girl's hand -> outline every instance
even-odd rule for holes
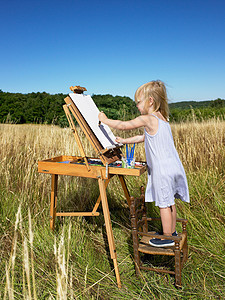
[[[100,122],[101,121],[103,124],[104,122],[104,121],[108,119],[104,112],[101,111],[98,116]]]
[[[124,139],[120,137],[116,137],[115,141],[118,143],[124,143]]]

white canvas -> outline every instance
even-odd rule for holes
[[[98,120],[99,109],[98,109],[90,95],[89,95],[70,93],[69,95],[72,100],[79,110],[86,121],[104,148],[104,149],[109,148],[115,147],[117,145],[122,145],[117,143],[116,143],[114,134],[112,132],[110,128],[106,125],[102,123],[101,123],[99,127],[99,118]]]

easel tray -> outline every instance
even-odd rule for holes
[[[76,156],[68,156],[64,155],[55,157],[38,162],[38,172],[43,173],[51,174],[66,175],[82,177],[96,178],[99,174],[99,170],[103,171],[102,174],[104,174],[105,178],[108,178],[108,175],[112,176],[115,175],[126,175],[139,176],[143,174],[146,170],[146,162],[136,162],[134,168],[123,168],[120,160],[106,166],[103,165],[100,159],[94,158],[88,158],[88,163],[90,167],[89,171],[82,157]]]

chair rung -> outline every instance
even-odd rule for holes
[[[140,219],[137,223],[137,228],[139,228],[140,226],[144,226],[142,225],[146,222],[145,221],[143,218],[141,221]]]
[[[157,272],[164,273],[173,274],[174,276],[175,272],[173,271],[163,269],[155,268],[150,267],[140,266],[140,269],[148,270]]]
[[[161,218],[157,217],[149,217],[148,216],[147,221],[150,221],[161,220]]]
[[[188,223],[188,220],[186,219],[177,218],[176,221],[177,222],[181,222]]]

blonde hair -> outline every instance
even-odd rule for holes
[[[159,111],[167,121],[169,118],[169,109],[168,102],[167,93],[165,85],[162,81],[158,80],[155,81],[152,81],[144,84],[137,89],[135,95],[135,102],[137,103],[140,96],[144,96],[145,105],[146,112],[149,106],[150,97],[152,97],[154,101],[153,106],[154,111]]]

